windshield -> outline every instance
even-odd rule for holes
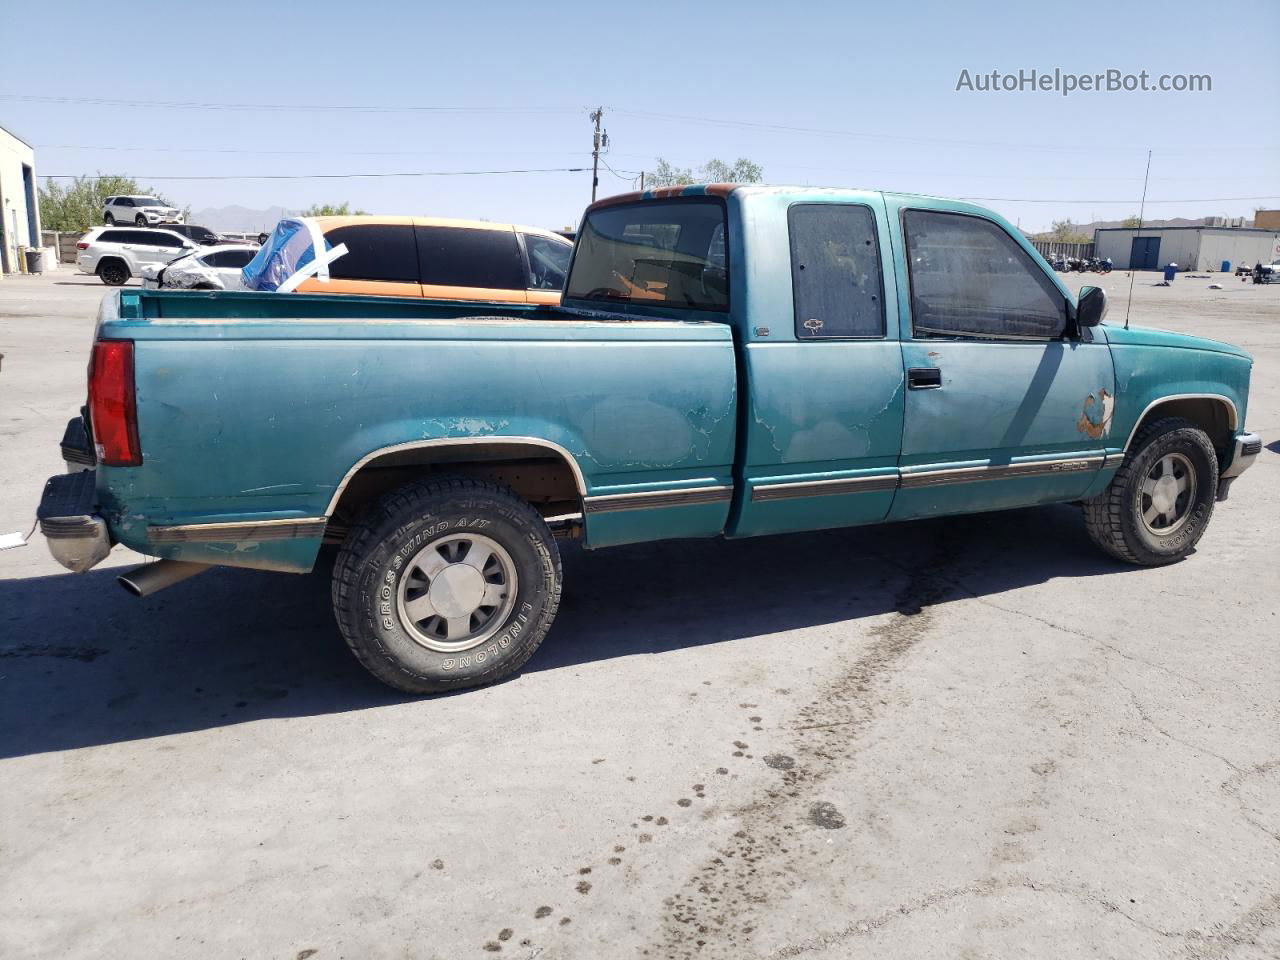
[[[729,306],[725,229],[725,207],[717,198],[697,198],[662,202],[645,201],[599,209],[589,214],[577,239],[577,249],[567,287],[566,298],[630,302],[726,312]]]
[[[266,243],[262,245],[257,254],[242,271],[242,281],[245,290],[274,291],[301,267],[313,260],[315,255],[309,232],[300,220],[287,219],[279,222]]]
[[[155,197],[136,197],[134,200],[135,206],[139,206],[143,207],[150,206],[168,206]]]

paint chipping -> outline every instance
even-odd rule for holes
[[[1082,413],[1076,424],[1077,430],[1092,439],[1099,439],[1109,434],[1114,408],[1114,397],[1101,387],[1096,394],[1091,393],[1085,398]]]

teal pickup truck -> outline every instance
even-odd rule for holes
[[[73,571],[91,568],[118,542],[159,560],[120,579],[141,596],[216,565],[308,573],[324,543],[338,546],[331,593],[338,627],[360,661],[381,680],[408,692],[439,692],[494,680],[521,668],[551,627],[562,588],[557,538],[580,538],[587,549],[669,538],[750,536],[1080,501],[1090,536],[1115,559],[1143,565],[1169,564],[1190,554],[1231,484],[1259,455],[1262,440],[1244,430],[1252,358],[1237,347],[1189,336],[1101,324],[1107,303],[1102,288],[1085,288],[1077,300],[1022,235],[996,214],[971,204],[919,196],[844,190],[713,185],[663,189],[605,199],[585,211],[561,306],[505,305],[354,296],[118,291],[103,299],[90,368],[88,406],[63,437],[69,472],[49,480],[38,515],[53,555]]]

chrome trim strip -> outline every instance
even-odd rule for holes
[[[524,436],[487,435],[478,437],[437,438],[395,444],[380,448],[365,455],[349,468],[335,490],[325,510],[325,517],[332,517],[343,492],[353,476],[368,463],[382,456],[415,449],[451,446],[486,445],[496,446],[507,444],[536,446],[548,449],[559,455],[569,466],[574,476],[579,495],[586,497],[586,484],[582,471],[575,457],[564,447],[554,442],[540,438]]]
[[[1103,469],[1108,469],[1121,466],[1126,455],[1123,451],[1119,453],[1112,453],[1106,454],[1104,458]]]
[[[799,481],[753,485],[750,502],[765,502],[807,497],[888,491],[895,490],[899,484],[899,478],[896,474],[808,481]]]
[[[1218,394],[1198,393],[1196,394],[1179,394],[1163,396],[1149,403],[1136,420],[1124,446],[1124,451],[1128,450],[1139,427],[1148,413],[1159,404],[1171,401],[1185,399],[1211,399],[1221,401],[1228,407],[1230,415],[1229,426],[1233,433],[1237,430],[1238,418],[1238,411],[1233,401],[1228,397]]]
[[[902,473],[900,487],[906,489],[962,483],[984,480],[994,480],[1080,472],[1099,469],[1103,464],[1105,457],[1097,455],[1082,457],[1009,464],[935,470]]]
[[[614,494],[585,498],[584,511],[588,514],[630,510],[649,509],[726,502],[732,498],[733,487],[728,485],[678,490],[661,490]]]
[[[252,542],[310,538],[322,536],[328,521],[325,517],[315,518],[284,519],[244,522],[223,522],[199,524],[148,526],[147,535],[150,542],[157,544],[208,542]]]

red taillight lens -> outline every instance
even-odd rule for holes
[[[136,466],[142,463],[136,417],[133,341],[104,340],[95,342],[91,359],[89,382],[90,416],[98,462],[108,466]]]
[[[76,247],[79,250],[85,250],[89,248],[90,244],[88,242],[80,241],[82,242],[77,242]]]

